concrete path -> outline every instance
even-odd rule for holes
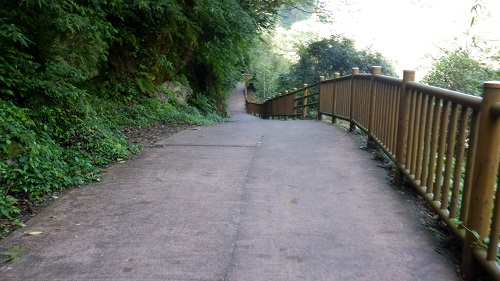
[[[188,130],[157,143],[155,147],[146,149],[135,159],[110,167],[101,182],[69,191],[29,222],[27,226],[0,242],[0,251],[19,247],[26,252],[19,260],[4,264],[0,269],[0,280],[307,280],[458,280],[452,264],[433,249],[437,246],[432,236],[419,222],[414,208],[393,188],[388,185],[386,172],[369,159],[370,155],[359,148],[352,135],[337,127],[316,121],[276,121],[264,120],[245,114],[242,90],[240,86],[230,98],[231,122]],[[25,235],[36,231],[42,234]]]

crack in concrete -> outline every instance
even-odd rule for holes
[[[263,134],[260,139],[258,143],[255,147],[256,148],[253,152],[252,158],[249,164],[248,169],[242,182],[240,188],[241,188],[241,192],[239,204],[239,210],[236,214],[236,222],[235,220],[236,228],[235,233],[233,237],[232,245],[230,251],[230,259],[226,268],[223,281],[227,281],[231,270],[231,268],[235,266],[234,262],[235,254],[239,237],[241,230],[241,225],[245,210],[243,208],[243,200],[246,194],[247,190],[248,180],[249,180],[248,175],[254,164],[254,163],[258,149],[259,149],[265,134]]]
[[[156,148],[175,147],[218,147],[237,148],[251,148],[258,147],[260,144],[261,143],[254,145],[221,145],[201,144],[176,144],[154,145],[148,147],[150,148]]]

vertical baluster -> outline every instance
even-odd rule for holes
[[[422,165],[421,173],[419,177],[421,182],[420,185],[425,186],[427,181],[429,162],[429,158],[430,158],[429,154],[431,149],[432,127],[433,122],[434,108],[435,104],[434,101],[435,97],[430,96],[427,101],[427,110],[426,121],[425,132],[424,145]]]
[[[445,168],[444,178],[442,190],[442,194],[441,209],[447,209],[449,204],[449,192],[451,183],[452,165],[454,160],[456,136],[456,132],[458,119],[458,104],[451,104],[452,108],[450,118],[450,124],[448,132],[447,143],[446,160],[445,158],[446,163]]]
[[[500,233],[500,188],[498,188],[500,185],[500,178],[498,175],[500,171],[497,171],[497,188],[495,198],[495,203],[493,211],[492,223],[489,238],[490,240],[488,246],[487,261],[496,261],[498,249],[498,245]]]
[[[349,122],[350,120],[349,130],[353,132],[355,125],[353,121],[354,120],[353,118],[356,99],[355,101],[356,85],[355,75],[359,73],[359,68],[355,67],[352,68],[351,83],[350,95],[349,104]]]
[[[397,96],[395,92],[395,87],[392,85],[387,85],[385,90],[389,93],[390,97],[390,129],[390,133],[388,142],[387,147],[389,152],[390,151],[394,156],[395,150],[395,146],[394,148],[396,133],[396,123],[397,101]]]
[[[413,144],[415,131],[415,114],[417,105],[416,100],[416,96],[417,96],[416,92],[412,91],[411,90],[410,98],[411,102],[410,111],[410,119],[408,127],[408,138],[407,153],[406,168],[409,172],[411,175],[413,170],[412,164],[412,161],[414,146]]]
[[[389,118],[388,112],[389,114],[388,106],[390,101],[390,97],[388,91],[384,90],[381,94],[383,95],[383,99],[382,109],[383,107],[382,115],[382,119],[381,119],[384,125],[383,128],[383,132],[380,137],[380,141],[383,145],[387,145],[387,141],[389,133],[389,121],[388,116]]]
[[[461,108],[459,126],[458,130],[459,134],[457,138],[456,148],[455,163],[455,167],[453,179],[452,195],[451,200],[450,211],[450,218],[455,218],[457,214],[461,182],[462,182],[462,168],[464,164],[465,145],[467,125],[468,123],[468,110],[465,106]]]
[[[423,159],[424,141],[426,124],[427,118],[426,120],[427,115],[428,107],[427,108],[429,96],[423,94],[420,98],[421,102],[421,107],[419,116],[419,120],[418,135],[416,139],[417,145],[416,161],[415,170],[415,180],[419,181],[420,186],[423,180],[419,177],[421,173],[427,166],[422,167]]]
[[[432,131],[431,146],[431,150],[429,158],[430,160],[427,175],[428,173],[428,179],[426,184],[427,188],[426,193],[434,193],[434,177],[436,172],[435,168],[437,151],[438,148],[439,132],[441,116],[442,109],[441,104],[442,103],[441,99],[435,98],[433,118]]]
[[[434,185],[434,192],[433,201],[439,201],[441,196],[442,182],[443,174],[443,170],[444,154],[446,147],[446,138],[448,126],[449,114],[449,102],[445,100],[443,102],[443,111],[441,115],[441,126],[439,135],[438,154],[436,168],[436,175]]]
[[[372,76],[370,82],[370,91],[368,117],[368,128],[367,126],[368,132],[368,146],[372,145],[374,143],[373,140],[375,123],[375,119],[377,107],[376,108],[377,96],[377,89],[375,81],[375,76],[381,74],[381,69],[383,69],[379,66],[373,66],[372,69]]]
[[[336,122],[337,107],[337,79],[340,78],[340,73],[336,72],[337,73],[334,73],[333,91],[332,98],[332,124],[335,124]]]
[[[293,97],[294,98],[293,103],[293,119],[295,119],[297,114],[297,103],[298,103],[296,99],[297,97],[297,88],[294,88]]]
[[[462,203],[460,215],[462,221],[467,225],[469,215],[471,192],[473,181],[474,163],[476,156],[479,121],[479,110],[472,110],[470,126],[469,144],[466,162],[466,171],[464,181],[464,185],[462,193]]]
[[[393,90],[395,98],[395,110],[394,115],[395,113],[394,120],[394,135],[393,144],[394,148],[393,153],[394,153],[394,157],[396,157],[398,149],[397,144],[398,146],[398,137],[400,132],[400,128],[398,126],[398,115],[400,110],[401,100],[402,96],[398,94],[400,90],[399,91],[399,87],[393,86]]]
[[[423,95],[421,92],[417,92],[416,94],[415,92],[415,103],[416,101],[414,118],[413,133],[413,138],[412,145],[410,169],[411,173],[412,174],[416,176],[418,172],[417,162],[418,156],[419,158],[418,152],[420,148],[419,147],[419,139],[420,131],[419,131],[421,119],[420,116],[421,116],[422,100]]]
[[[308,104],[307,97],[308,93],[307,84],[303,84],[303,101],[302,106],[303,118],[305,119],[307,115],[307,102]]]

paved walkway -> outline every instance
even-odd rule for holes
[[[23,248],[26,254],[18,261],[0,266],[0,280],[288,280],[458,280],[452,264],[436,252],[433,237],[419,222],[414,208],[387,184],[386,172],[369,159],[369,154],[359,149],[352,135],[334,126],[319,121],[280,121],[264,120],[245,114],[241,86],[230,98],[231,122],[184,131],[160,142],[153,148],[146,149],[135,159],[111,167],[100,182],[69,191],[30,221],[27,226],[0,242],[0,250]],[[22,235],[35,231],[43,232],[38,235]]]

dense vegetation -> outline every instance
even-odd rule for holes
[[[438,87],[478,96],[482,94],[484,81],[496,81],[500,80],[500,69],[496,69],[482,61],[475,58],[466,50],[462,48],[452,50],[443,50],[443,54],[433,60],[433,65],[432,69],[422,80],[422,82]],[[491,62],[499,59],[491,58]]]
[[[483,85],[485,81],[500,81],[500,47],[498,44],[498,35],[487,30],[482,30],[477,26],[490,26],[492,22],[487,19],[491,17],[490,10],[496,7],[495,1],[476,0],[472,5],[470,11],[470,24],[469,29],[464,31],[465,40],[457,46],[449,48],[441,48],[437,56],[432,56],[432,65],[431,69],[422,80],[422,82],[439,87],[473,95],[482,95],[483,91]]]
[[[281,75],[289,71],[291,64],[286,58],[272,51],[273,47],[271,41],[271,34],[267,34],[259,40],[255,42],[253,50],[250,54],[251,62],[248,68],[248,72],[252,74],[252,78],[249,84],[249,89],[253,92],[253,96],[257,102],[261,102],[279,92],[279,86],[278,82]]]
[[[342,36],[333,36],[309,44],[301,47],[299,51],[300,58],[298,62],[291,67],[291,71],[282,75],[279,82],[282,89],[291,89],[295,87],[300,86],[304,83],[311,84],[319,81],[319,77],[332,78],[335,72],[339,72],[343,76],[348,75],[352,72],[352,67],[360,67],[360,73],[370,73],[372,65],[382,66],[382,74],[390,76],[396,76],[394,69],[390,62],[379,53],[368,49],[357,49],[353,40]]]
[[[46,193],[98,179],[99,168],[112,160],[123,159],[137,152],[138,148],[128,143],[121,132],[127,126],[145,126],[156,123],[173,124],[203,124],[220,121],[225,115],[226,95],[240,76],[247,63],[252,44],[262,30],[272,27],[281,6],[316,2],[307,0],[260,1],[254,0],[83,0],[32,0],[14,1],[0,0],[2,7],[0,11],[0,218],[12,219],[13,215]],[[194,92],[188,104],[180,105],[169,91],[159,86],[164,82],[174,80],[191,87]],[[169,102],[159,101],[157,94],[170,95]]]

